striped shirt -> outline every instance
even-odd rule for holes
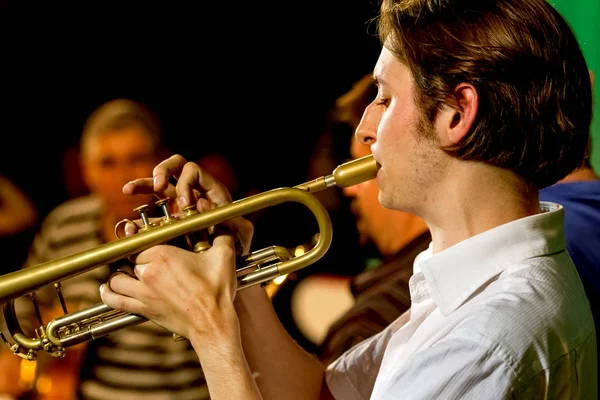
[[[189,341],[174,341],[172,333],[148,321],[141,324],[123,329],[88,343],[80,371],[77,398],[89,400],[192,400],[209,399],[208,391],[198,358]],[[100,225],[102,206],[98,199],[92,195],[70,200],[58,206],[44,219],[31,247],[24,267],[35,265],[84,251],[103,244]],[[61,282],[63,295],[71,311],[100,303],[99,286],[107,281],[110,274],[122,265],[103,265]],[[38,302],[43,305],[57,304],[58,300],[53,288],[49,287],[37,291]],[[34,309],[25,297],[15,301],[18,314],[30,314]],[[128,263],[126,258],[116,264]]]

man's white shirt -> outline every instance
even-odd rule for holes
[[[566,251],[563,230],[564,209],[558,204],[542,202],[542,213],[508,223],[470,238],[434,255],[430,248],[417,257],[410,283],[411,309],[379,334],[357,345],[328,367],[327,384],[337,399],[492,399],[515,398],[597,398],[596,339],[590,308],[577,272]]]

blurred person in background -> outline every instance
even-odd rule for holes
[[[25,192],[7,176],[0,175],[0,238],[22,232],[34,226],[38,220],[38,214],[36,206]]]
[[[219,152],[212,151],[198,156],[197,163],[205,170],[225,185],[232,195],[233,199],[238,199],[240,197],[239,188],[239,184],[236,172],[230,160],[226,155]],[[248,196],[254,193],[243,193],[242,197]]]
[[[27,193],[14,181],[6,175],[0,175],[0,251],[3,255],[2,265],[0,269],[0,274],[5,274],[19,269],[27,255],[27,249],[34,234],[39,218],[38,208]],[[20,392],[19,383],[10,372],[10,368],[14,368],[15,357],[6,346],[0,343],[0,389],[0,397],[3,395],[16,397]],[[3,316],[0,316],[0,320],[3,324]]]
[[[374,246],[376,250],[370,252],[364,266],[365,271],[351,278],[350,288],[354,301],[352,306],[332,324],[320,346],[319,358],[327,365],[357,343],[381,331],[407,310],[410,306],[410,295],[408,283],[413,271],[413,262],[417,255],[428,248],[431,238],[429,230],[422,218],[409,213],[384,208],[378,201],[379,188],[375,179],[342,189],[344,195],[351,199],[350,207],[355,216],[360,247]],[[339,123],[348,125],[354,133],[366,108],[376,97],[377,91],[371,73],[357,82],[350,91],[339,98],[336,104]],[[351,139],[350,153],[352,160],[371,154],[370,147],[357,141],[352,134]]]
[[[562,205],[565,210],[565,237],[567,249],[578,271],[591,306],[597,335],[600,327],[600,192],[600,177],[591,163],[591,154],[589,154],[583,165],[555,184],[540,191],[540,200],[554,202]],[[593,74],[589,74],[594,84]],[[598,362],[600,367],[600,356]],[[589,139],[593,140],[593,136]]]
[[[292,293],[291,310],[299,329],[318,346],[316,351],[323,362],[327,364],[357,343],[381,331],[410,307],[410,297],[408,282],[413,273],[413,261],[419,253],[426,250],[432,238],[425,222],[416,215],[384,208],[378,201],[379,189],[375,180],[370,180],[341,190],[350,202],[349,206],[354,216],[358,235],[357,240],[364,253],[355,252],[354,262],[361,265],[349,269],[361,271],[355,275],[314,273],[303,279]],[[330,128],[326,133],[332,143],[350,141],[350,158],[357,159],[371,154],[370,148],[354,139],[354,132],[359,125],[364,111],[377,95],[377,88],[370,73],[355,82],[351,89],[337,99],[330,114]],[[339,164],[334,154],[324,155],[325,160],[336,160],[332,164]],[[348,249],[349,238],[337,245]],[[335,190],[315,193],[333,194]]]
[[[170,153],[164,144],[159,118],[147,106],[130,99],[115,99],[102,105],[91,114],[85,123],[79,144],[79,171],[89,193],[60,204],[44,219],[31,247],[24,268],[87,250],[117,239],[115,226],[124,219],[137,219],[140,215],[133,210],[143,204],[153,205],[157,199],[154,195],[124,196],[121,189],[126,182],[152,174],[153,166]],[[98,339],[66,349],[67,359],[55,359],[44,353],[40,354],[40,378],[51,382],[51,398],[72,399],[119,400],[136,399],[208,399],[209,395],[198,359],[188,341],[174,341],[172,333],[148,321]],[[101,266],[62,282],[62,290],[69,313],[101,302],[97,289],[116,269],[127,269],[130,261],[123,259],[110,264]],[[49,288],[42,288],[36,295],[46,317],[44,323],[60,314],[57,295]],[[29,322],[34,314],[31,301],[25,297],[15,301],[19,315]],[[72,371],[66,372],[69,364]]]
[[[0,270],[2,274],[10,272],[19,269],[27,254],[27,248],[32,237],[35,232],[36,225],[39,221],[39,215],[37,207],[27,193],[15,182],[10,177],[0,174],[0,248],[4,258]]]

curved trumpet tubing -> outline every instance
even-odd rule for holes
[[[31,338],[23,333],[15,313],[14,300],[21,296],[33,293],[44,286],[53,284],[103,265],[134,255],[155,245],[166,243],[181,237],[189,238],[194,234],[227,220],[286,202],[300,202],[313,213],[319,228],[318,241],[309,251],[297,256],[280,246],[273,246],[256,251],[242,258],[237,264],[238,280],[238,290],[262,283],[303,268],[319,260],[328,250],[332,240],[332,227],[328,212],[312,193],[332,187],[347,187],[374,178],[379,167],[371,155],[338,166],[331,174],[291,188],[278,188],[245,198],[204,213],[190,212],[179,218],[167,215],[157,224],[150,223],[144,218],[145,224],[137,234],[116,240],[79,253],[0,276],[0,301],[3,305],[6,325],[14,342],[10,343],[2,337],[13,353],[31,360],[35,359],[37,351],[44,350],[57,357],[63,357],[67,347],[104,336],[121,329],[147,321],[144,317],[114,310],[101,303],[86,309],[61,316],[38,328],[35,337]],[[190,245],[196,252],[206,249]]]

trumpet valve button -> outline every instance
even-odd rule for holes
[[[156,205],[160,207],[162,207],[164,205],[168,204],[170,197],[165,197],[167,198],[163,198],[156,201],[155,204]]]
[[[134,211],[135,211],[141,214],[142,213],[147,212],[148,208],[149,208],[147,204],[144,204],[134,209]]]
[[[134,211],[139,213],[142,220],[144,226],[149,226],[150,223],[147,214],[149,207],[146,203],[134,209]]]
[[[183,208],[183,215],[186,216],[197,214],[198,212],[195,204],[191,204],[193,205],[189,205]]]
[[[164,220],[168,222],[171,218],[171,215],[168,208],[168,204],[171,198],[169,197],[165,197],[167,198],[160,199],[155,202],[155,205],[159,207],[161,209],[164,216]]]

